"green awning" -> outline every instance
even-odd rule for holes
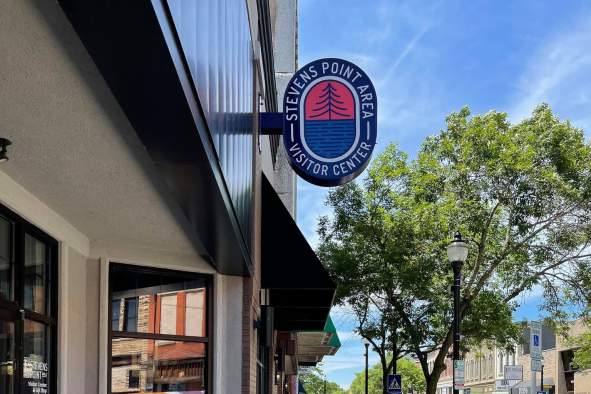
[[[337,348],[337,349],[341,347],[341,343],[335,326],[330,316],[329,316],[326,322],[324,330],[327,334],[328,333],[332,334],[328,344],[330,347]]]
[[[297,332],[297,350],[298,364],[301,366],[311,366],[315,365],[322,360],[324,356],[334,355],[342,345],[338,336],[336,328],[330,316],[326,320],[323,331],[301,331]]]

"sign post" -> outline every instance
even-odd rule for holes
[[[531,359],[541,360],[543,356],[542,351],[542,324],[537,321],[532,321],[530,324],[530,351]]]
[[[502,391],[509,392],[514,385],[519,382],[516,380],[502,379],[499,379],[495,380],[495,391],[500,392]]]
[[[504,370],[504,379],[510,381],[522,381],[523,379],[523,366],[521,365],[505,365]]]
[[[465,375],[464,364],[464,360],[454,360],[454,380],[454,390],[462,390],[464,387]]]
[[[541,322],[537,321],[531,321],[530,324],[530,352],[531,366],[530,364],[531,372],[531,392],[537,392],[537,372],[542,370],[543,351],[542,342],[542,326]]]
[[[387,380],[387,390],[388,394],[402,394],[402,376],[398,374],[393,374],[395,375],[388,375]]]

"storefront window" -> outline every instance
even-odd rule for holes
[[[148,393],[202,394],[209,393],[208,382],[208,363],[209,357],[207,318],[209,291],[209,277],[173,271],[153,270],[138,267],[116,264],[112,264],[110,276],[112,329],[111,352],[111,393],[127,393],[131,392]]]
[[[45,297],[46,283],[46,269],[48,268],[47,259],[47,246],[42,242],[27,234],[25,234],[25,299],[24,307],[43,315],[46,311]]]
[[[13,269],[11,239],[11,232],[12,224],[7,220],[0,216],[0,297],[9,300],[13,300]]]
[[[57,242],[4,207],[0,206],[0,394],[56,394],[54,370],[56,357],[55,346],[56,331],[55,310],[57,292],[52,280],[56,276],[57,260]]]

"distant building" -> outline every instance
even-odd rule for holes
[[[465,381],[463,394],[532,394],[532,384],[531,361],[529,345],[530,328],[524,328],[521,343],[515,345],[514,350],[484,345],[471,349],[464,355],[465,367]],[[568,343],[566,339],[556,334],[548,327],[543,327],[542,344],[544,363],[543,390],[550,394],[591,394],[591,369],[585,370],[576,369],[572,364],[574,349]],[[451,358],[446,360],[446,370],[441,374],[437,387],[437,394],[448,394],[452,392],[453,379]],[[523,374],[523,381],[506,381],[504,371],[507,365],[517,365],[522,366]],[[579,335],[588,328],[581,320],[572,323],[569,330],[568,337]],[[437,350],[428,355],[429,370],[432,370]],[[541,375],[538,371],[536,378],[536,392],[541,390]]]

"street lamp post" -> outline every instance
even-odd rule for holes
[[[456,232],[453,242],[448,246],[447,251],[448,259],[452,266],[454,274],[454,283],[452,287],[453,291],[454,303],[453,336],[453,383],[453,390],[454,394],[459,394],[459,391],[456,386],[456,365],[455,361],[460,359],[460,298],[461,276],[461,269],[463,264],[467,258],[468,252],[467,242],[463,240],[460,233]]]
[[[368,357],[369,341],[366,339],[364,339],[365,353],[365,394],[368,394]]]

